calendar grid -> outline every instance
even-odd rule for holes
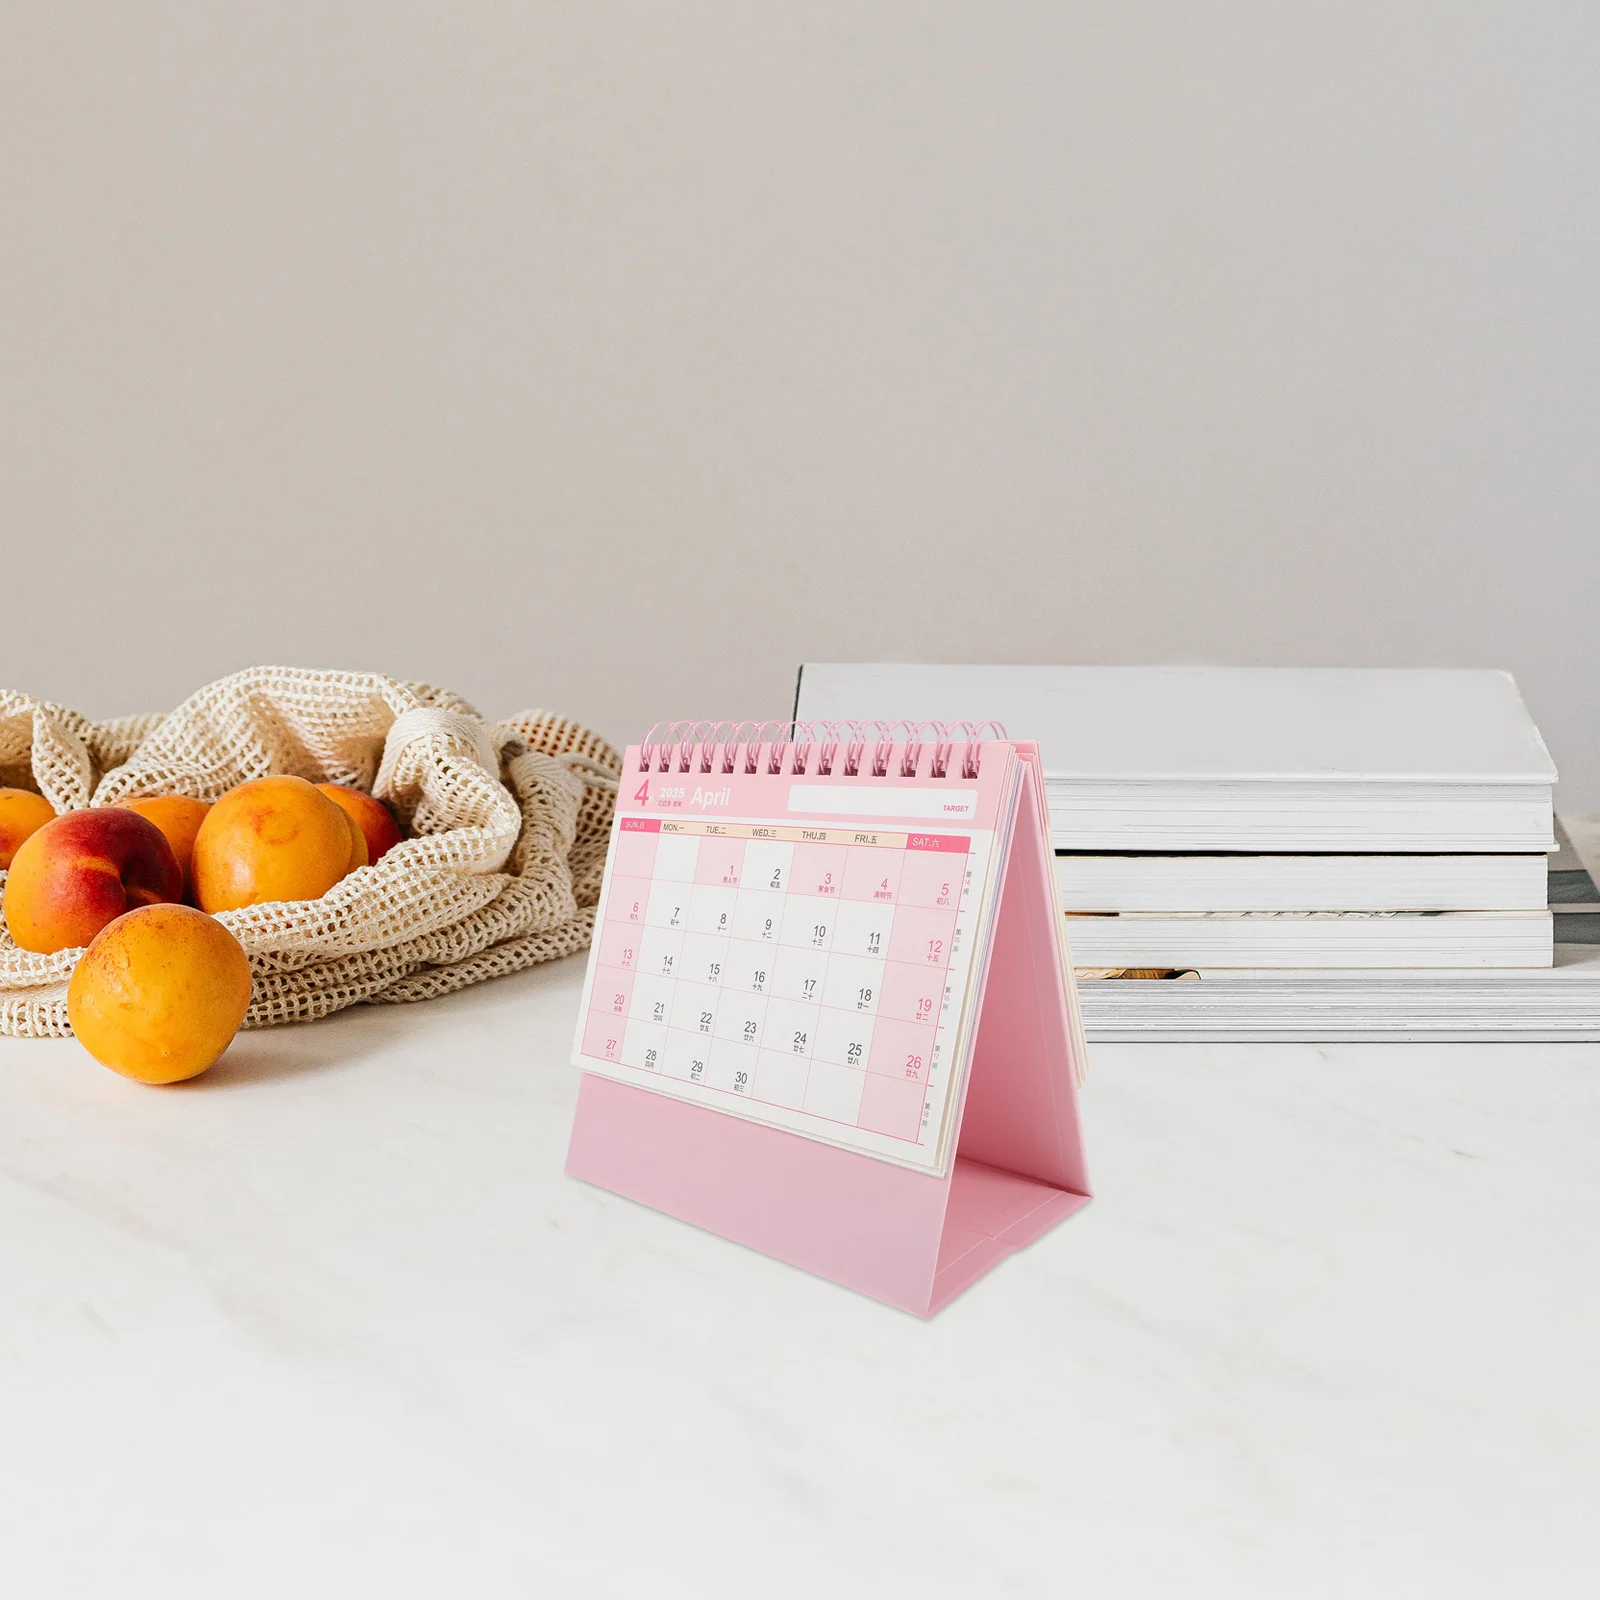
[[[615,825],[613,862],[597,928],[588,1017],[579,1054],[689,1089],[916,1147],[928,1137],[930,1093],[941,1073],[953,945],[964,904],[973,835],[621,816]]]

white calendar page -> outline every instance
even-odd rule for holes
[[[616,815],[573,1059],[588,1071],[903,1164],[939,1171],[969,1047],[971,999],[992,912],[998,814],[1007,776],[994,761],[986,783],[912,786],[841,779],[830,785],[763,777],[709,791],[702,784],[640,783]],[[828,811],[850,805],[933,814],[930,825],[890,818],[796,814],[820,806]],[[703,802],[710,791],[734,801],[765,801],[739,814],[711,814]]]

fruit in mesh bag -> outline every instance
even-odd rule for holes
[[[120,1074],[145,1083],[168,1085],[205,1072],[225,1052],[244,1019],[253,990],[249,963],[238,940],[214,918],[187,906],[162,904],[135,910],[113,921],[97,935],[75,967],[67,992],[68,1015],[76,1037],[96,1060]]]
[[[8,869],[17,850],[26,839],[56,816],[54,809],[42,796],[31,791],[0,786],[0,870]]]
[[[192,858],[194,841],[200,826],[210,809],[210,803],[182,795],[167,795],[123,801],[121,805],[155,824],[167,840],[184,875],[184,898],[192,900]]]
[[[367,864],[375,863],[390,849],[401,841],[401,833],[393,815],[383,803],[365,792],[344,786],[331,784],[319,784],[318,788],[351,816],[363,834],[367,847]]]
[[[344,817],[350,844],[350,853],[347,871],[352,871],[369,864],[369,854],[366,838],[354,818],[346,811]]]
[[[356,838],[343,810],[308,781],[293,776],[272,776],[241,783],[217,800],[200,826],[194,844],[192,871],[196,902],[203,911],[215,913],[269,902],[317,900],[359,863]]]
[[[164,835],[151,821],[123,808],[106,807],[69,812],[48,822],[21,843],[10,866],[5,886],[4,918],[18,947],[38,954],[85,946],[109,923],[132,908],[181,900],[184,876]]]

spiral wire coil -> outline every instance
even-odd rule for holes
[[[853,721],[725,722],[660,722],[649,730],[639,748],[638,771],[699,776],[767,775],[879,777],[893,776],[974,779],[979,775],[982,743],[1009,738],[1000,722]]]

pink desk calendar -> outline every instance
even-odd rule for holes
[[[1090,1196],[1076,1102],[1086,1054],[1056,886],[1037,747],[959,725],[676,725],[627,750],[574,1049],[583,1076],[566,1171],[924,1317],[932,1314],[1000,1261],[1084,1205]]]

